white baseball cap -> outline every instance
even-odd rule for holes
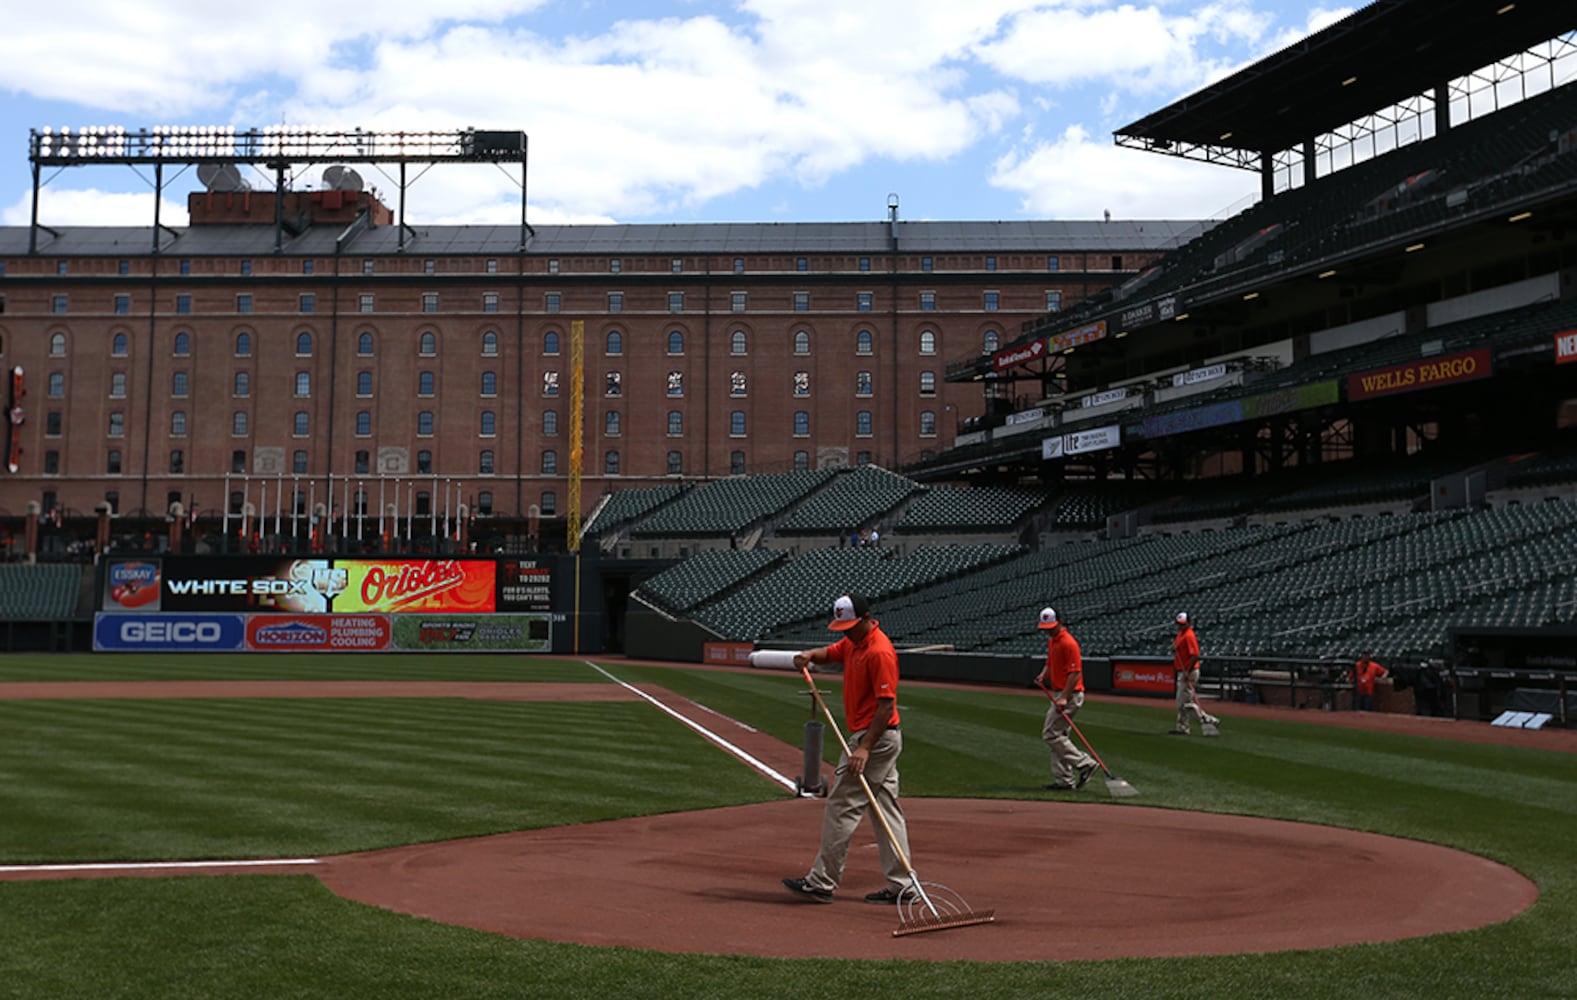
[[[1040,610],[1038,628],[1043,629],[1055,628],[1058,624],[1058,616],[1054,609],[1047,607]]]
[[[1175,621],[1180,624],[1187,624],[1191,618],[1187,612],[1178,612],[1175,618]]]
[[[862,619],[868,617],[871,613],[869,602],[863,595],[852,593],[838,597],[833,606],[833,619],[827,627],[832,630],[843,631],[850,629]]]

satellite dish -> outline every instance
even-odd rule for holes
[[[323,179],[326,186],[332,189],[351,192],[360,192],[363,188],[363,180],[358,172],[351,168],[341,165],[331,165],[324,170]]]
[[[198,178],[209,192],[235,192],[249,190],[249,184],[241,177],[238,167],[231,163],[204,163],[198,166],[197,173]]]

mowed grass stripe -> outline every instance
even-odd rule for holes
[[[75,655],[15,653],[0,657],[0,682],[174,680],[351,680],[565,682],[606,683],[606,679],[586,666],[583,660],[519,654],[374,654],[297,652],[291,653],[223,654],[126,654]]]
[[[777,794],[774,787],[743,766],[720,766],[719,750],[681,724],[641,703],[555,703],[399,700],[203,700],[15,702],[0,707],[0,723],[12,737],[0,749],[0,771],[12,777],[0,794],[8,822],[0,826],[0,856],[8,861],[133,860],[332,853],[486,833],[761,800]]]

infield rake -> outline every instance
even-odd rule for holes
[[[893,937],[993,922],[994,910],[974,911],[959,893],[940,883],[921,881],[910,860],[900,845],[868,782],[863,774],[857,775],[878,822],[905,871],[910,883],[900,892],[897,902],[900,924],[892,933]],[[807,668],[801,667],[801,672],[809,687],[809,692],[836,735],[846,758],[851,753],[848,743],[815,684]]]

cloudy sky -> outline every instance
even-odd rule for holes
[[[277,124],[398,131],[473,127],[523,130],[530,136],[529,213],[532,222],[846,221],[883,218],[892,193],[905,219],[1125,218],[1203,218],[1240,207],[1258,188],[1253,174],[1114,147],[1112,131],[1347,14],[1354,7],[1273,0],[740,0],[384,0],[381,4],[300,0],[254,5],[208,0],[57,0],[12,6],[0,44],[0,222],[26,225],[30,215],[29,128],[71,126],[231,125],[243,130]],[[152,172],[98,165],[45,174],[40,220],[55,224],[151,224]],[[407,215],[426,224],[519,220],[517,177],[488,166],[442,167],[424,174],[409,188]],[[189,173],[168,187],[164,221],[183,223],[185,191],[199,185]],[[370,184],[389,191],[395,180],[364,168]]]

